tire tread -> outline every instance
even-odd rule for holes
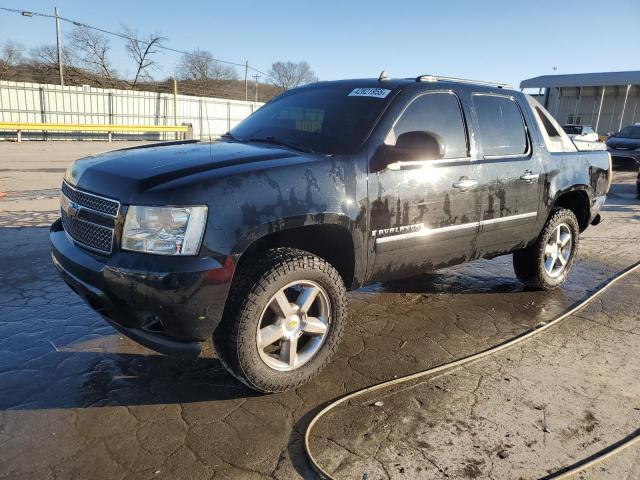
[[[542,231],[536,240],[535,243],[528,247],[514,252],[513,257],[513,265],[516,276],[523,283],[532,288],[542,290],[550,290],[559,287],[564,282],[572,267],[578,252],[579,240],[579,230],[577,218],[571,210],[563,208],[555,208],[552,211]],[[561,276],[559,281],[550,278],[542,266],[541,259],[544,254],[544,249],[546,244],[546,240],[558,224],[563,222],[569,224],[573,232],[573,250],[569,262]]]
[[[213,342],[220,361],[231,374],[250,388],[263,392],[277,392],[296,388],[315,376],[327,365],[336,352],[343,333],[346,314],[346,291],[341,276],[335,268],[325,260],[306,251],[287,247],[281,247],[268,250],[255,262],[246,262],[237,273],[225,309],[221,323],[213,333]],[[248,325],[253,325],[250,317],[263,299],[268,287],[274,283],[286,283],[286,277],[300,269],[305,270],[311,269],[322,271],[337,288],[338,301],[332,304],[332,331],[324,346],[328,351],[320,365],[312,361],[289,374],[287,381],[275,375],[270,379],[254,378],[243,366],[255,361],[248,352],[255,347],[244,332]]]

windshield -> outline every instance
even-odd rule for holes
[[[563,126],[563,128],[566,133],[572,135],[570,134],[580,135],[582,132],[582,126],[568,125]]]
[[[307,87],[288,92],[266,104],[230,131],[231,135],[240,141],[259,141],[290,146],[303,151],[310,151],[333,155],[355,153],[367,138],[378,118],[391,99],[390,90],[379,88],[354,88],[353,83],[349,86],[340,84]]]
[[[640,139],[640,126],[628,126],[624,128],[616,135],[616,137],[621,138],[623,138]]]

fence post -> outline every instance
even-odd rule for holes
[[[177,80],[173,78],[173,108],[174,126],[178,126],[177,119],[177,96],[178,92],[177,85]],[[178,132],[176,132],[175,135],[175,140],[179,140]]]
[[[108,123],[112,125],[114,124],[113,103],[113,92],[110,91],[108,94]],[[108,132],[108,142],[112,142],[112,132]]]
[[[46,104],[44,87],[40,87],[39,90],[40,103],[41,117],[41,123],[46,123]],[[48,135],[46,131],[43,131],[43,138],[44,140],[48,140]]]
[[[228,131],[231,130],[231,102],[228,101],[227,104],[227,129]]]
[[[199,97],[198,101],[199,113],[199,139],[202,140],[203,136],[203,130],[204,126],[203,117],[203,101],[202,97]]]
[[[113,100],[113,92],[109,92],[108,95],[108,119],[109,117],[108,123],[110,124],[114,124]]]

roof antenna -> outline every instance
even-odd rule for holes
[[[379,82],[386,81],[390,80],[390,76],[387,74],[386,70],[383,70],[380,74],[379,78],[378,79]]]

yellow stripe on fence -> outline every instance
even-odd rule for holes
[[[94,124],[75,124],[53,123],[1,122],[0,122],[0,131],[17,131],[18,135],[18,141],[21,141],[21,131],[70,131],[93,132],[107,132],[111,141],[111,132],[173,132],[186,134],[190,130],[190,126],[133,125]]]

